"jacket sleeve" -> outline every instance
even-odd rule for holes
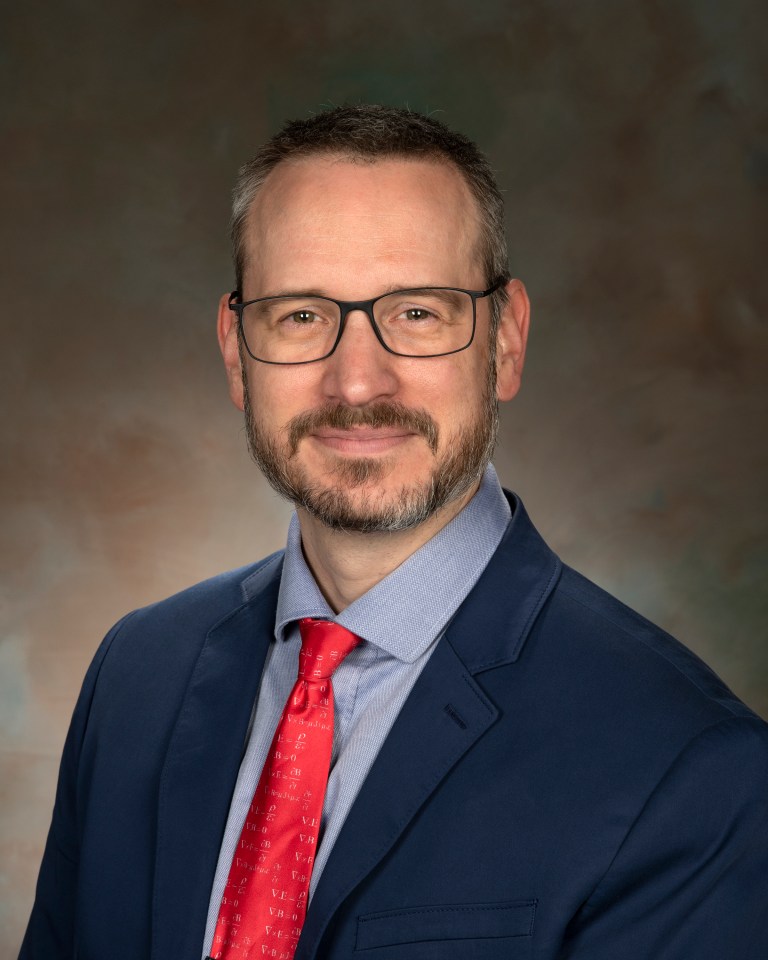
[[[19,960],[72,960],[76,955],[75,916],[76,918],[79,850],[79,766],[81,749],[88,723],[91,705],[100,670],[112,642],[130,615],[116,624],[102,642],[87,672],[76,704],[63,750],[52,820],[39,873],[35,899],[27,929],[20,951]]]
[[[570,924],[560,957],[565,960],[763,960],[768,956],[768,727],[755,716],[732,717],[707,728],[686,746],[651,795],[603,878]]]

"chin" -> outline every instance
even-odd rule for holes
[[[424,522],[435,510],[431,495],[432,485],[428,484],[423,487],[410,487],[392,491],[381,486],[369,484],[350,491],[339,487],[310,488],[303,491],[304,495],[296,504],[331,529],[365,533],[384,532],[390,533],[412,528]]]
[[[444,483],[438,470],[423,481],[398,485],[394,475],[386,479],[365,476],[361,467],[355,483],[348,483],[307,482],[306,478],[292,485],[294,496],[289,497],[296,505],[331,529],[368,533],[381,532],[389,533],[411,529],[423,523],[441,509],[463,496],[480,477],[466,473],[459,481],[454,477],[451,483]]]

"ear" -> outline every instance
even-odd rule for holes
[[[501,315],[497,333],[497,385],[496,389],[498,400],[503,401],[511,400],[516,394],[520,387],[530,320],[530,302],[523,283],[519,280],[513,278],[506,286],[508,300]]]
[[[219,345],[223,358],[229,386],[229,393],[232,401],[238,409],[243,410],[244,404],[244,388],[239,347],[239,333],[236,313],[229,306],[229,294],[225,294],[220,297],[217,324],[217,333]]]

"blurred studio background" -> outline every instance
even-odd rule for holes
[[[562,558],[691,645],[755,709],[768,717],[766,439],[768,328],[768,17],[763,0],[430,0],[368,4],[346,0],[297,0],[280,4],[152,0],[30,2],[4,5],[0,30],[3,514],[4,609],[0,669],[0,855],[0,956],[15,956],[26,921],[52,804],[59,754],[82,675],[103,634],[120,615],[215,573],[252,561],[283,545],[289,509],[272,494],[247,456],[240,416],[229,403],[215,339],[216,298],[233,285],[227,240],[228,196],[237,167],[284,121],[342,102],[375,101],[429,111],[476,139],[491,159],[506,193],[511,269],[528,284],[535,315],[523,392],[505,411],[496,465],[505,484],[521,493],[535,522]]]

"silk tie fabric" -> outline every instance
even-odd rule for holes
[[[334,707],[331,675],[360,639],[345,628],[329,621],[306,618],[298,621],[302,640],[297,679],[280,719],[234,855],[222,899],[210,953],[212,960],[291,960],[296,949],[306,913],[310,880],[317,843],[333,745]]]

